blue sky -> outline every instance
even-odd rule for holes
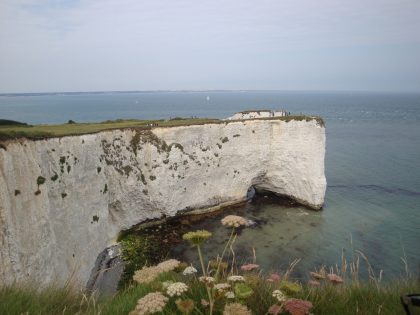
[[[100,90],[259,89],[292,90],[335,90],[420,91],[420,0],[360,0],[344,1],[322,0],[236,0],[152,0],[148,1],[136,0],[0,0],[0,92],[87,91]]]

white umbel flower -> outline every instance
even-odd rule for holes
[[[287,298],[285,294],[281,291],[279,290],[275,290],[272,292],[272,296],[278,300],[280,302],[285,302]]]
[[[220,292],[225,291],[231,288],[231,285],[227,283],[219,283],[214,286],[214,287],[216,290]]]
[[[175,296],[180,296],[187,291],[188,291],[188,287],[185,283],[181,282],[176,282],[172,284],[170,284],[167,288],[167,294],[172,297]]]
[[[189,266],[185,268],[183,272],[183,275],[191,275],[197,273],[197,269],[192,266]]]
[[[137,305],[136,305],[135,309],[130,312],[129,315],[145,315],[152,314],[163,311],[168,301],[168,298],[163,295],[162,293],[158,292],[154,292],[146,295],[137,301]]]
[[[136,271],[134,275],[133,276],[133,280],[141,284],[145,283],[149,283],[155,280],[162,272],[162,270],[156,266],[147,267],[145,266],[141,269]]]
[[[230,292],[226,292],[225,295],[225,297],[228,299],[234,299],[235,297],[235,296],[234,292],[228,291]]]
[[[199,281],[204,283],[208,285],[213,285],[215,281],[215,278],[208,276],[201,276],[200,278],[199,276]]]
[[[232,275],[234,276],[229,276],[227,279],[228,281],[233,282],[241,282],[245,281],[244,277],[242,276],[236,275]]]
[[[246,226],[248,223],[248,221],[244,218],[240,216],[232,215],[228,215],[221,220],[222,225],[226,226],[235,227]]]
[[[179,261],[175,259],[171,259],[164,261],[158,264],[157,267],[163,271],[163,272],[167,272],[172,271],[180,265],[180,261]]]

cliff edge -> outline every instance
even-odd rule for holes
[[[324,201],[326,182],[324,173],[325,129],[316,119],[306,121],[266,119],[262,120],[249,120],[175,127],[157,127],[150,130],[127,129],[104,131],[92,134],[37,140],[20,139],[6,142],[0,146],[0,277],[4,284],[29,280],[45,284],[54,281],[62,282],[72,276],[81,284],[86,284],[98,254],[106,247],[114,242],[119,232],[145,220],[175,215],[180,212],[207,208],[222,204],[230,204],[243,201],[250,186],[286,196],[315,209],[320,209]]]

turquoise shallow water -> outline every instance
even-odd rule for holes
[[[346,249],[348,258],[352,247],[365,253],[376,270],[383,269],[385,278],[403,274],[404,268],[401,258],[405,255],[412,271],[417,274],[420,267],[420,94],[339,93],[279,92],[205,92],[199,93],[177,92],[153,92],[153,93],[57,95],[14,97],[0,95],[0,118],[12,119],[34,123],[60,123],[72,119],[76,121],[100,121],[119,118],[156,118],[180,116],[225,117],[239,110],[254,108],[283,108],[294,113],[304,113],[320,115],[325,119],[327,131],[326,174],[328,185],[325,207],[322,212],[314,212],[301,208],[282,207],[268,201],[249,204],[236,211],[258,222],[257,226],[245,229],[238,240],[236,250],[238,260],[246,261],[251,257],[252,247],[256,249],[258,262],[266,269],[285,267],[293,258],[302,258],[296,273],[303,275],[315,265],[340,263],[342,247]],[[215,233],[215,240],[205,249],[208,255],[214,255],[227,237],[227,231],[219,226],[217,218],[198,223],[196,227],[206,227]],[[193,257],[193,253],[186,245],[181,245],[173,250],[178,255]]]

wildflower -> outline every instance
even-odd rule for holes
[[[275,315],[277,315],[281,313],[282,309],[281,305],[275,304],[271,306],[270,307],[268,310],[268,314]]]
[[[156,266],[162,270],[162,272],[167,272],[172,271],[180,265],[180,261],[179,261],[175,259],[170,259],[165,261],[163,261]]]
[[[287,299],[285,294],[280,290],[275,290],[272,292],[272,296],[278,300],[280,302],[285,302],[286,300]]]
[[[166,290],[169,286],[170,285],[174,283],[174,282],[170,280],[168,281],[164,281],[162,284],[163,291],[164,290]]]
[[[186,314],[187,315],[191,313],[193,311],[194,307],[194,301],[190,299],[183,300],[179,299],[175,301],[175,302],[177,306],[178,310],[180,310],[182,314]]]
[[[334,284],[339,284],[344,282],[344,280],[339,276],[336,274],[332,273],[327,275],[328,279]]]
[[[230,276],[226,279],[229,281],[234,282],[241,282],[245,281],[244,277],[242,276],[236,275],[232,275],[234,276]]]
[[[168,302],[168,298],[163,295],[162,293],[158,292],[154,292],[146,295],[137,301],[137,304],[134,310],[129,313],[129,315],[144,315],[153,314],[158,312],[162,312],[165,307],[167,302]]]
[[[251,311],[244,305],[243,305],[239,303],[232,303],[225,305],[223,313],[223,315],[252,315]]]
[[[225,295],[225,297],[228,299],[234,299],[235,297],[235,296],[234,292],[228,291],[230,292],[226,292]]]
[[[228,215],[221,220],[222,225],[226,226],[235,227],[246,226],[248,222],[247,221],[246,219],[240,216],[232,215]]]
[[[243,299],[250,297],[253,293],[254,291],[247,285],[243,283],[237,283],[234,288],[235,294],[238,298]]]
[[[193,245],[200,245],[209,238],[210,238],[212,234],[209,232],[205,230],[196,230],[198,231],[189,232],[183,235],[183,239],[186,240],[190,241]]]
[[[181,282],[176,282],[174,283],[173,283],[168,286],[166,291],[168,295],[172,297],[175,296],[180,296],[187,291],[188,291],[188,287],[185,283]]]
[[[156,266],[146,267],[146,266],[141,269],[136,271],[133,277],[133,280],[140,284],[145,283],[149,283],[153,281],[161,272],[162,274],[162,270]]]
[[[210,304],[209,303],[207,300],[203,299],[201,299],[201,305],[205,307],[206,307]]]
[[[321,273],[314,272],[310,272],[310,274],[314,279],[319,280],[325,279],[325,275]]]
[[[316,280],[309,280],[308,283],[309,285],[314,286],[320,286],[320,282]]]
[[[286,311],[287,311],[292,315],[304,315],[309,314],[309,311],[312,307],[312,303],[309,301],[302,300],[298,299],[289,299],[284,303],[284,307]]]
[[[216,290],[220,292],[230,289],[231,285],[227,283],[219,283],[214,286],[214,287]]]
[[[270,275],[267,279],[266,281],[269,282],[276,282],[281,280],[281,279],[280,275],[279,275],[275,273],[271,274]]]
[[[197,273],[197,269],[192,266],[189,266],[185,268],[183,272],[183,275],[190,275],[196,273]]]
[[[256,264],[245,264],[247,265],[242,265],[241,268],[241,270],[246,271],[252,271],[252,270],[257,268],[260,266]]]
[[[199,281],[204,283],[208,286],[212,287],[214,285],[215,279],[213,277],[207,276],[201,276],[200,278],[199,276]]]
[[[301,291],[301,287],[299,283],[286,281],[282,281],[280,285],[280,290],[286,294],[288,295],[292,295],[297,293]]]

